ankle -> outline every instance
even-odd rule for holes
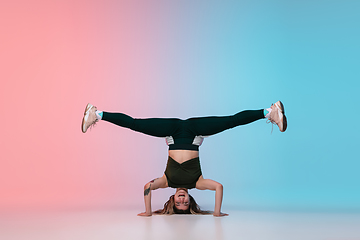
[[[268,119],[270,118],[270,114],[272,110],[271,108],[268,108],[263,110],[264,114],[264,117]]]
[[[96,118],[99,120],[101,120],[103,116],[103,111],[98,111],[98,110],[94,113],[96,114]]]

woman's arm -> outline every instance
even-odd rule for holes
[[[222,213],[221,214],[221,209],[223,194],[223,186],[222,184],[217,182],[210,179],[205,179],[201,176],[197,182],[196,184],[196,188],[200,190],[211,190],[216,191],[215,194],[215,206],[213,215],[218,217],[223,216],[228,216],[228,214]]]
[[[164,188],[168,187],[167,180],[165,174],[160,178],[157,178],[145,184],[144,189],[144,196],[145,208],[145,212],[138,214],[138,216],[150,216],[152,215],[151,202],[151,190],[155,190],[159,188]]]

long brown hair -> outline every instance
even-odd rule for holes
[[[179,214],[201,214],[205,215],[213,213],[210,211],[205,211],[201,210],[199,206],[196,202],[194,198],[189,194],[190,204],[189,203],[189,208],[186,210],[180,210],[176,208],[175,204],[174,195],[172,195],[170,196],[168,201],[164,204],[164,208],[153,212],[155,214],[162,214],[166,215]]]

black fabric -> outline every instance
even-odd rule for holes
[[[188,189],[195,188],[198,178],[202,175],[199,158],[194,158],[189,160],[182,163],[181,164],[177,162],[169,156],[165,172],[166,178],[167,176],[168,186],[174,188],[186,188]]]
[[[185,120],[174,118],[158,118],[136,119],[122,113],[115,113],[103,112],[102,120],[104,120],[123,127],[152,136],[159,137],[163,137],[172,136],[174,140],[174,144],[169,145],[171,150],[175,149],[192,150],[198,150],[198,146],[192,144],[195,136],[207,136],[216,134],[228,129],[241,125],[247,124],[260,119],[264,118],[263,109],[259,110],[246,110],[231,116],[190,118]]]
[[[170,144],[169,146],[169,150],[188,150],[199,151],[199,147],[198,145],[188,144],[181,144],[178,143],[174,144]]]

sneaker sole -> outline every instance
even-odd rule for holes
[[[287,128],[287,119],[285,115],[285,111],[283,103],[280,101],[279,101],[276,103],[274,104],[279,108],[280,108],[281,111],[283,115],[282,123],[283,127],[282,125],[283,129],[282,130],[280,129],[281,132],[285,132]]]
[[[285,111],[284,106],[281,101],[276,102],[275,105],[278,106],[276,107],[280,109],[283,114],[285,114]]]
[[[85,125],[86,119],[85,119],[89,112],[93,106],[92,104],[88,103],[86,107],[84,112],[84,116],[82,120],[81,129],[83,133],[86,133],[87,129],[83,129],[85,128]]]
[[[287,119],[285,115],[283,117],[283,131],[281,132],[285,132],[287,128]]]

